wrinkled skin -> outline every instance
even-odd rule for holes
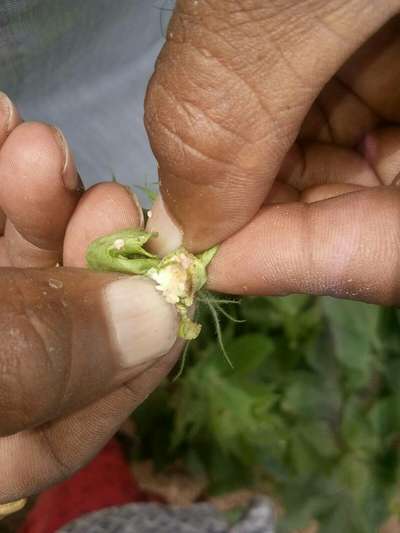
[[[146,124],[159,167],[162,194],[168,210],[184,232],[186,246],[196,251],[225,240],[211,268],[210,288],[240,294],[284,294],[295,292],[326,294],[388,304],[400,303],[400,61],[400,1],[244,0],[179,0],[168,31],[168,40],[158,60],[146,99]]]
[[[160,164],[161,189],[169,209],[185,230],[185,242],[194,252],[224,241],[211,269],[210,288],[240,293],[284,294],[292,291],[331,294],[387,303],[400,302],[400,198],[398,193],[400,94],[399,36],[399,0],[178,0],[166,45],[157,64],[146,101],[146,122],[153,148]],[[102,287],[120,277],[115,274],[94,274],[82,269],[88,242],[102,234],[143,224],[137,206],[123,187],[105,183],[83,193],[72,158],[59,145],[49,125],[23,124],[15,108],[10,119],[0,104],[0,317],[0,504],[37,492],[74,472],[93,457],[135,407],[161,382],[179,356],[179,344],[150,366],[118,367],[119,356],[110,340]],[[51,268],[62,258],[66,268]]]
[[[84,192],[67,144],[61,149],[57,132],[49,125],[38,123],[24,123],[13,105],[10,116],[0,96],[0,480],[0,505],[35,493],[71,475],[85,464],[103,447],[129,415],[152,391],[168,373],[180,354],[179,342],[163,357],[158,357],[146,363],[121,364],[121,347],[115,343],[104,291],[114,283],[126,280],[120,273],[94,273],[86,269],[85,253],[90,242],[102,234],[128,227],[142,227],[142,213],[133,197],[124,186],[114,183],[102,183]],[[147,285],[145,293],[134,281],[135,287],[126,291],[129,330],[139,330],[154,322],[158,309],[167,305],[159,294],[153,309],[148,308],[144,318],[135,312],[135,293],[143,301],[154,288]],[[141,357],[137,336],[126,343],[129,350]],[[159,320],[158,329],[169,322]],[[64,266],[55,268],[61,260]],[[171,337],[174,344],[174,330]]]

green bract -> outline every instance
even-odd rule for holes
[[[156,282],[156,289],[161,292],[168,303],[175,305],[180,316],[179,336],[188,340],[196,338],[200,333],[201,325],[193,322],[189,316],[189,310],[193,304],[195,296],[207,281],[207,267],[217,251],[217,246],[199,255],[194,255],[181,247],[162,258],[145,250],[144,245],[158,234],[132,229],[127,229],[95,240],[88,248],[86,257],[89,268],[98,271],[113,271],[128,274],[143,275]]]

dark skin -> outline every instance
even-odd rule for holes
[[[193,3],[181,0],[170,27],[169,41],[159,59],[147,97],[147,126],[155,153],[159,161],[162,192],[169,213],[184,230],[186,244],[196,251],[222,241],[222,246],[210,270],[210,288],[224,292],[274,295],[301,292],[348,297],[387,304],[400,303],[400,194],[398,190],[400,167],[400,100],[398,88],[400,81],[400,23],[398,2],[275,1],[266,3],[261,0]]]
[[[23,123],[14,106],[10,120],[0,102],[0,200],[2,219],[0,242],[0,462],[0,504],[31,495],[70,475],[92,458],[111,437],[128,416],[159,383],[170,370],[179,354],[181,346],[178,342],[166,355],[148,363],[121,367],[121,353],[113,340],[105,294],[109,285],[126,278],[117,274],[92,273],[85,269],[85,251],[92,240],[105,233],[111,233],[125,227],[141,227],[142,220],[137,201],[124,187],[115,183],[103,183],[84,192],[68,145],[60,146],[58,133],[49,124]],[[135,315],[135,304],[131,303],[130,329],[142,319]],[[134,351],[136,343],[133,339],[127,343]],[[138,286],[137,293],[141,299],[146,297]],[[135,290],[125,297],[132,302]],[[175,341],[174,331],[166,333]],[[163,305],[162,297],[155,305]],[[64,266],[55,268],[61,260]]]
[[[400,303],[400,193],[398,188],[400,167],[400,61],[399,0],[179,0],[168,33],[168,41],[161,54],[146,99],[146,125],[160,167],[161,189],[168,211],[184,229],[184,243],[193,250],[201,250],[219,242],[222,246],[210,270],[209,288],[226,292],[276,295],[297,292],[327,294],[389,304]],[[99,275],[69,268],[85,266],[84,255],[88,243],[99,235],[129,226],[140,227],[140,211],[126,190],[116,184],[103,184],[83,194],[70,152],[61,147],[49,125],[23,124],[15,109],[10,116],[0,98],[0,220],[3,227],[0,250],[0,298],[0,329],[2,344],[0,360],[0,503],[28,496],[73,473],[93,457],[135,407],[160,383],[179,356],[179,345],[145,368],[117,369],[118,354],[111,339],[103,288],[120,277],[116,275]],[[158,246],[165,251],[183,235],[163,219]],[[164,210],[158,204],[151,219],[156,226]],[[62,290],[53,288],[55,278],[63,283]],[[53,268],[62,258],[65,268]],[[93,365],[104,370],[92,373]]]

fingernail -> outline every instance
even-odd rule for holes
[[[143,229],[144,223],[144,219],[143,210],[138,198],[134,191],[133,191],[131,187],[127,186],[125,186],[125,188],[129,194],[137,210],[139,217],[139,227]]]
[[[55,136],[56,140],[62,151],[64,159],[64,163],[61,172],[61,176],[63,180],[65,187],[69,190],[76,191],[80,191],[83,187],[82,183],[76,171],[76,170],[72,155],[65,137],[61,130],[57,126],[52,126],[55,132]]]
[[[158,233],[158,237],[151,239],[150,244],[151,251],[163,256],[178,248],[178,247],[182,245],[183,237],[183,232],[172,218],[168,212],[161,196],[159,196],[156,200],[151,211],[151,216],[148,221],[146,229],[148,231],[153,231]]]
[[[111,336],[111,341],[116,352],[119,356],[121,367],[125,368],[135,366],[155,359],[169,352],[177,338],[178,328],[178,318],[174,306],[168,304],[160,293],[156,291],[154,283],[150,280],[142,277],[131,277],[118,280],[105,287],[104,298],[105,310]]]
[[[0,104],[4,109],[6,115],[5,126],[5,132],[8,133],[17,125],[20,120],[19,114],[14,105],[6,93],[0,91]]]

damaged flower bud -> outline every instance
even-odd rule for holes
[[[207,267],[217,251],[217,246],[199,255],[192,254],[182,247],[162,258],[148,252],[143,246],[156,234],[138,230],[132,230],[128,229],[96,240],[89,246],[86,257],[88,265],[92,270],[109,271],[115,271],[130,274],[140,274],[152,279],[156,284],[156,290],[160,291],[168,303],[175,305],[180,317],[179,337],[189,340],[195,339],[200,333],[201,325],[192,321],[189,315],[189,311],[194,302],[195,295],[205,284],[207,280]]]

